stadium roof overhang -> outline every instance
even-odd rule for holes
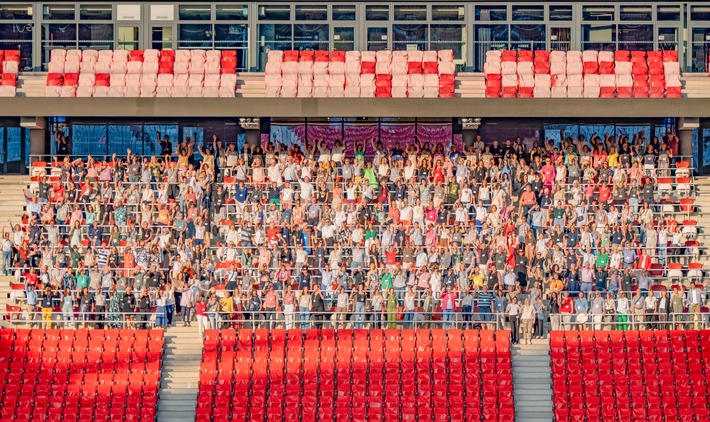
[[[600,99],[578,98],[525,99],[458,98],[454,99],[312,98],[239,98],[235,99],[205,98],[50,98],[19,97],[0,99],[0,116],[127,117],[275,117],[279,118],[322,117],[468,117],[589,118],[710,117],[710,98],[654,99]]]

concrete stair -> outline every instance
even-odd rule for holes
[[[710,97],[710,80],[707,73],[686,73],[681,76],[681,81],[683,85],[683,96],[689,98],[706,98]]]
[[[251,72],[248,73],[244,72],[237,74],[237,85],[236,96],[240,98],[263,98],[265,94],[265,73]]]
[[[485,81],[483,73],[462,73],[464,72],[456,74],[455,87],[455,91],[456,97],[463,98],[481,98],[485,97]]]
[[[16,97],[45,97],[47,74],[46,72],[23,72],[18,75]]]
[[[194,422],[203,346],[203,341],[196,327],[170,327],[165,333],[165,351],[164,355],[157,413],[158,422]],[[181,325],[181,321],[176,323]]]
[[[521,422],[551,422],[553,418],[553,413],[551,379],[551,370],[549,352],[549,339],[535,339],[532,345],[513,345],[511,349],[514,391],[514,397],[516,421]]]

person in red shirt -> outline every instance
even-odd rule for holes
[[[562,326],[563,330],[567,330],[571,329],[572,314],[574,314],[573,299],[569,295],[567,291],[563,291],[560,301],[560,312],[562,315]]]
[[[608,203],[612,193],[608,186],[609,185],[603,184],[598,187],[599,193],[599,202],[602,203]]]
[[[204,330],[210,328],[209,319],[206,313],[206,306],[205,299],[203,295],[199,295],[197,302],[195,306],[196,320],[197,318],[199,332],[201,336],[204,334]]]
[[[398,252],[396,248],[392,245],[390,245],[389,249],[385,252],[386,264],[387,268],[393,268],[396,266],[397,262],[397,254]]]
[[[267,237],[269,242],[273,244],[278,244],[278,242],[280,234],[280,229],[277,227],[272,223],[269,229],[267,229]]]

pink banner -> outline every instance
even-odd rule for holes
[[[378,136],[378,125],[350,125],[346,124],[344,127],[344,140],[346,148],[346,153],[350,155],[354,153],[355,145],[365,145],[366,149],[366,154],[372,154],[373,152],[371,145],[371,140],[374,139],[376,143]]]

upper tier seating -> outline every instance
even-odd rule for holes
[[[16,97],[17,76],[19,71],[20,54],[20,50],[0,50],[0,97]]]
[[[207,330],[205,337],[197,407],[197,421],[226,420],[231,414],[232,420],[265,420],[311,421],[356,420],[387,421],[481,420],[494,421],[514,421],[510,342],[510,331],[415,330],[260,330],[243,329],[239,330]]]
[[[120,420],[146,422],[155,420],[163,349],[163,330],[78,329],[44,329],[0,329],[0,393],[3,398],[0,404],[0,419],[4,421],[93,421]]]
[[[120,50],[113,51],[107,50],[56,50],[51,51],[51,59],[48,66],[46,96],[51,97],[226,97],[235,97],[236,85],[236,66],[237,54],[235,50],[134,50],[130,51]]]
[[[626,421],[677,421],[707,421],[710,417],[708,398],[707,378],[710,373],[710,331],[679,331],[658,330],[648,331],[552,331],[550,340],[552,365],[554,413],[557,421],[611,420]]]
[[[380,51],[376,52],[362,51],[300,51],[290,50],[285,52],[272,50],[269,54],[265,70],[266,97],[321,97],[436,98],[454,98],[454,78],[455,68],[453,50],[431,51]]]
[[[681,98],[680,68],[677,51],[631,51],[620,50],[615,52],[605,51],[564,51],[524,50],[487,51],[484,71],[486,82],[486,97],[497,98],[563,97],[610,98]]]

